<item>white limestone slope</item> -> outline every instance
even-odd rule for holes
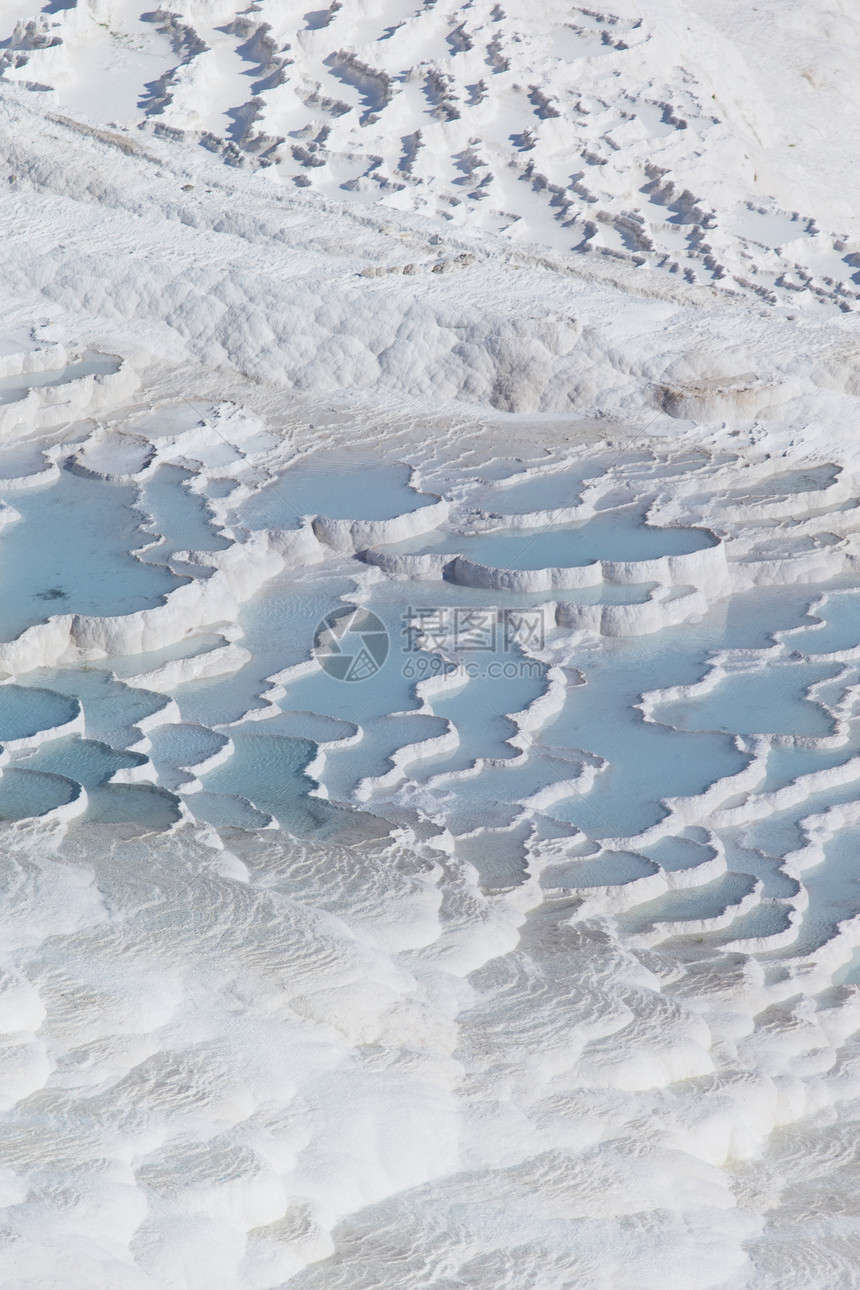
[[[27,506],[73,474],[98,489],[133,489],[127,559],[172,571],[167,591],[143,608],[80,612],[46,566],[37,622],[0,645],[0,1207],[0,1278],[25,1290],[423,1290],[427,1286],[553,1290],[827,1290],[856,1283],[860,855],[858,398],[856,169],[850,132],[833,128],[858,96],[850,6],[625,1],[599,13],[569,5],[341,3],[312,12],[263,0],[243,12],[203,0],[152,13],[93,1],[31,13],[26,0],[1,0],[0,199],[4,257],[0,397],[0,561]],[[349,599],[387,615],[393,641],[409,605],[508,607],[518,596],[545,615],[546,639],[519,649],[509,688],[499,687],[443,638],[428,678],[396,667],[379,684],[326,694],[312,649],[318,618]],[[651,530],[698,529],[705,545],[685,555],[495,563],[466,554],[472,539],[521,537],[627,514],[634,502]],[[350,506],[294,505],[252,524],[253,503],[334,447],[354,453]],[[401,509],[369,518],[363,472],[383,462],[412,468]],[[162,469],[184,501],[176,541],[153,496]],[[92,351],[113,367],[64,379]]]
[[[190,3],[148,11],[127,0],[106,6],[93,0],[31,12],[21,0],[3,0],[6,44],[0,63],[3,79],[100,124],[118,123],[200,144],[233,166],[263,167],[274,185],[305,188],[364,207],[414,211],[452,229],[499,233],[515,244],[608,259],[643,276],[673,276],[799,308],[853,307],[860,236],[850,155],[841,131],[830,128],[856,93],[848,54],[859,32],[855,15],[819,4],[766,3],[749,10],[666,0],[623,0],[600,12],[547,0],[539,7],[486,0],[460,8],[396,2],[372,13],[358,0],[306,12],[263,0],[251,12],[220,3]],[[417,245],[404,264],[420,275],[424,257]]]

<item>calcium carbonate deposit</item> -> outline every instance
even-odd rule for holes
[[[0,0],[0,1132],[0,1284],[16,1290],[844,1290],[860,1286],[860,341],[860,180],[856,141],[860,15],[851,0],[616,0],[600,11],[559,1],[334,0],[327,8],[192,0],[145,12],[128,0]]]

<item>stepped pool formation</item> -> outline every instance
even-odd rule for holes
[[[396,1284],[376,1263],[379,1237],[424,1251],[408,1284],[425,1284],[433,1232],[453,1205],[461,1216],[445,1247],[472,1286],[498,1284],[475,1261],[550,1258],[557,1286],[578,1284],[589,1243],[619,1270],[632,1261],[656,1287],[669,1250],[678,1285],[743,1285],[749,1260],[782,1257],[736,1196],[778,1170],[791,1138],[856,1096],[845,1072],[860,1011],[860,874],[852,856],[860,820],[860,584],[850,466],[833,460],[792,466],[662,445],[474,458],[363,446],[293,452],[250,414],[167,402],[80,424],[71,443],[34,440],[3,480],[0,798],[9,947],[7,1048],[0,1093],[38,1153],[30,1186],[65,1185],[88,1242],[108,1204],[123,1218],[100,1255],[81,1252],[70,1282],[168,1284],[191,1241],[198,1261],[188,1286]],[[604,1202],[610,1188],[614,1214],[642,1214],[641,1176],[686,1177],[683,1197],[654,1194],[635,1258]],[[62,1241],[64,1216],[47,1198],[8,1211],[18,1241],[34,1203],[48,1243]],[[584,1172],[549,1227],[528,1208],[550,1206],[571,1169]],[[655,1136],[631,1168],[629,1117],[649,1117]],[[714,1234],[714,1261],[704,1261],[693,1218]],[[22,1264],[36,1286],[48,1256],[31,1252]],[[57,1117],[86,1172],[70,1171]],[[486,1226],[495,1213],[517,1214],[517,1228]]]
[[[850,107],[858,99],[859,15],[829,0],[614,0],[601,12],[553,0],[288,4],[135,6],[128,0],[0,0],[0,1086],[0,1284],[14,1290],[860,1290],[860,342],[860,185]]]

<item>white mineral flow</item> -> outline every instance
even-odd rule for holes
[[[860,97],[857,13],[819,0],[614,0],[608,9],[488,0],[451,6],[335,0],[327,7],[184,3],[145,12],[128,0],[0,1],[0,212],[4,242],[0,401],[0,1283],[21,1290],[841,1290],[860,1285],[856,1141],[860,1110],[860,360],[860,184],[851,112]]]

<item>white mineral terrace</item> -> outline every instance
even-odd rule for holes
[[[601,12],[561,4],[336,2],[314,11],[261,0],[241,11],[201,0],[151,12],[100,0],[0,1],[0,208],[4,254],[0,400],[0,1284],[24,1290],[847,1290],[860,1284],[856,1144],[860,1107],[860,282],[860,185],[854,137],[860,19],[849,4],[620,0]]]
[[[3,565],[0,805],[13,858],[40,836],[67,866],[79,849],[105,846],[110,828],[132,848],[145,838],[151,864],[216,864],[200,914],[227,936],[235,914],[216,913],[227,893],[268,871],[267,835],[321,858],[367,854],[366,882],[379,883],[398,847],[416,858],[405,920],[371,912],[373,954],[416,951],[452,984],[508,953],[537,910],[580,942],[610,920],[621,945],[690,954],[708,970],[700,1003],[668,1032],[644,1009],[629,1016],[644,1037],[618,1042],[611,1009],[573,1027],[579,1058],[554,1056],[583,1089],[652,1092],[687,1079],[721,1078],[707,993],[741,962],[757,963],[755,998],[733,1003],[731,1034],[754,1033],[754,1014],[795,996],[827,999],[834,1026],[850,1027],[860,952],[860,896],[850,861],[860,766],[860,587],[850,466],[837,459],[748,460],[726,452],[580,446],[516,458],[362,446],[295,453],[257,418],[221,407],[155,401],[144,411],[121,404],[133,378],[106,419],[80,422],[71,442],[32,437],[2,462]],[[771,1127],[801,1113],[776,1093],[806,1049],[785,1039],[763,1113],[748,1124],[737,1093],[692,1154],[710,1169],[755,1155]],[[348,652],[350,637],[319,623],[368,611],[385,625],[388,654],[377,671],[350,684],[326,670],[332,640]],[[21,395],[36,414],[65,388],[88,409],[111,375],[36,368],[33,352],[19,357]],[[285,1203],[278,1169],[263,1183],[258,1166],[239,1164],[227,1212],[257,1230]],[[447,1169],[440,1109],[427,1117],[428,1141],[414,1177]],[[52,1082],[39,1062],[9,1076],[8,1105]],[[296,1166],[314,1214],[330,1187],[312,1160]],[[93,893],[63,904],[75,927],[99,924]],[[383,1171],[356,1203],[381,1203],[402,1184]],[[380,1021],[358,1011],[340,1044],[379,1034]],[[472,913],[445,913],[447,882],[470,893]],[[213,1180],[190,1212],[206,1217],[225,1183]],[[237,1163],[255,1150],[233,1129]],[[552,1017],[565,995],[540,987]],[[160,1157],[146,1151],[138,1171],[146,1179]],[[543,949],[527,971],[551,972]],[[194,1136],[202,1163],[217,1147]],[[832,1097],[822,1070],[814,1097]]]

